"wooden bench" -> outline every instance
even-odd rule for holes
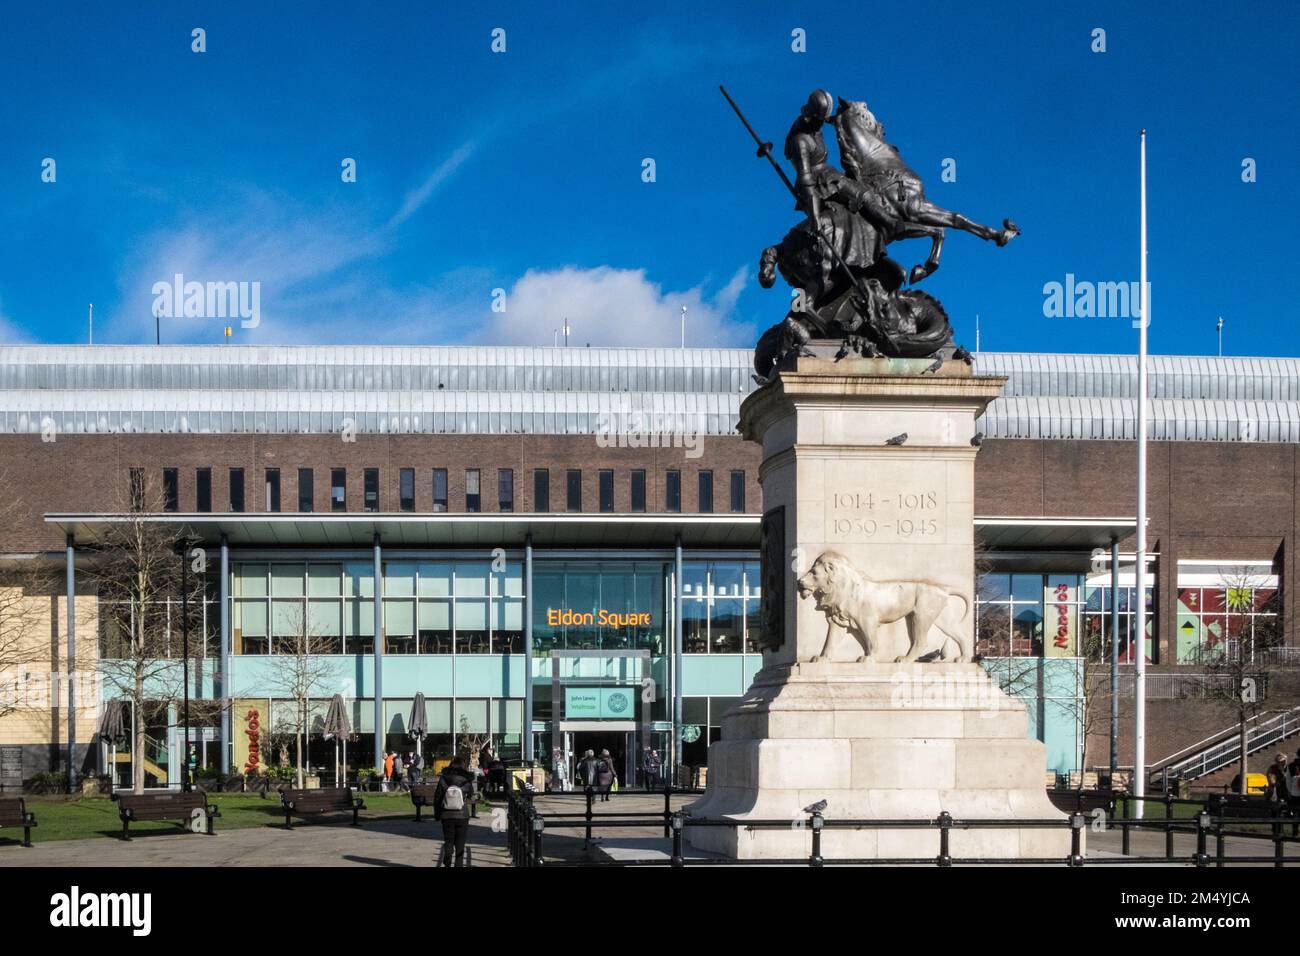
[[[112,798],[119,803],[119,816],[122,822],[122,840],[130,840],[129,827],[131,822],[152,821],[173,821],[188,830],[195,811],[200,809],[205,815],[205,831],[207,835],[214,835],[214,819],[221,814],[218,807],[210,803],[207,794],[200,790],[140,794],[116,793]]]
[[[1247,819],[1251,820],[1274,819],[1283,819],[1291,822],[1293,811],[1285,804],[1280,804],[1264,796],[1230,794],[1209,794],[1208,809],[1211,816],[1228,819]]]
[[[292,817],[334,812],[351,812],[353,816],[352,825],[359,825],[359,811],[365,808],[362,798],[354,796],[351,788],[293,789],[286,788],[280,792],[285,818],[285,827],[292,830]]]
[[[31,829],[37,825],[34,813],[26,811],[24,798],[0,798],[0,830],[6,827],[17,828],[21,827],[25,832],[21,846],[28,847],[32,846],[30,835]]]
[[[421,812],[425,806],[433,808],[435,795],[437,790],[437,782],[432,783],[423,783],[410,787],[410,794],[412,803],[416,811],[415,822],[421,822]]]

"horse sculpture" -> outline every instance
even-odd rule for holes
[[[885,243],[908,238],[931,238],[932,244],[930,254],[925,264],[915,266],[910,273],[910,283],[917,283],[938,269],[946,227],[969,232],[987,241],[995,241],[999,247],[1006,245],[1020,231],[1012,221],[1004,218],[1002,230],[979,224],[959,214],[940,207],[926,198],[921,179],[902,159],[897,149],[884,140],[884,129],[863,101],[848,101],[840,97],[838,109],[833,118],[842,164],[847,175],[864,186],[881,200],[887,214],[898,223],[892,234],[885,237]]]

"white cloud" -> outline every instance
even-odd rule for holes
[[[0,310],[0,344],[26,344],[36,340],[24,329],[11,320],[7,314]]]
[[[709,296],[700,285],[681,291],[666,291],[646,277],[645,269],[621,269],[604,266],[588,269],[570,267],[549,271],[530,270],[506,292],[506,311],[493,314],[477,339],[487,344],[550,345],[566,319],[571,330],[570,345],[617,346],[669,346],[681,344],[681,306],[687,306],[686,341],[689,346],[742,346],[753,342],[754,328],[733,318],[734,305],[747,279],[745,268],[738,270],[721,290]]]

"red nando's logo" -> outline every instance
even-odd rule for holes
[[[1055,587],[1057,603],[1056,605],[1058,621],[1054,642],[1056,648],[1069,649],[1070,623],[1069,590],[1067,585],[1062,584]]]
[[[249,773],[258,769],[260,764],[260,717],[259,712],[256,708],[248,710],[245,716],[245,733],[249,741],[248,758],[244,768],[244,773]]]

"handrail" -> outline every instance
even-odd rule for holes
[[[1239,724],[1233,724],[1205,738],[1161,759],[1148,764],[1148,773],[1159,770],[1185,757],[1198,753],[1203,749],[1221,742],[1239,733]],[[1261,713],[1253,716],[1247,720],[1247,725],[1254,724],[1266,715]]]
[[[1194,779],[1221,769],[1240,759],[1240,742],[1237,735],[1228,736],[1196,753],[1179,761],[1166,764],[1158,769],[1163,782],[1167,787],[1170,777]],[[1248,756],[1300,731],[1300,705],[1278,713],[1247,728],[1246,749]],[[1191,769],[1196,769],[1195,773],[1185,773]]]

